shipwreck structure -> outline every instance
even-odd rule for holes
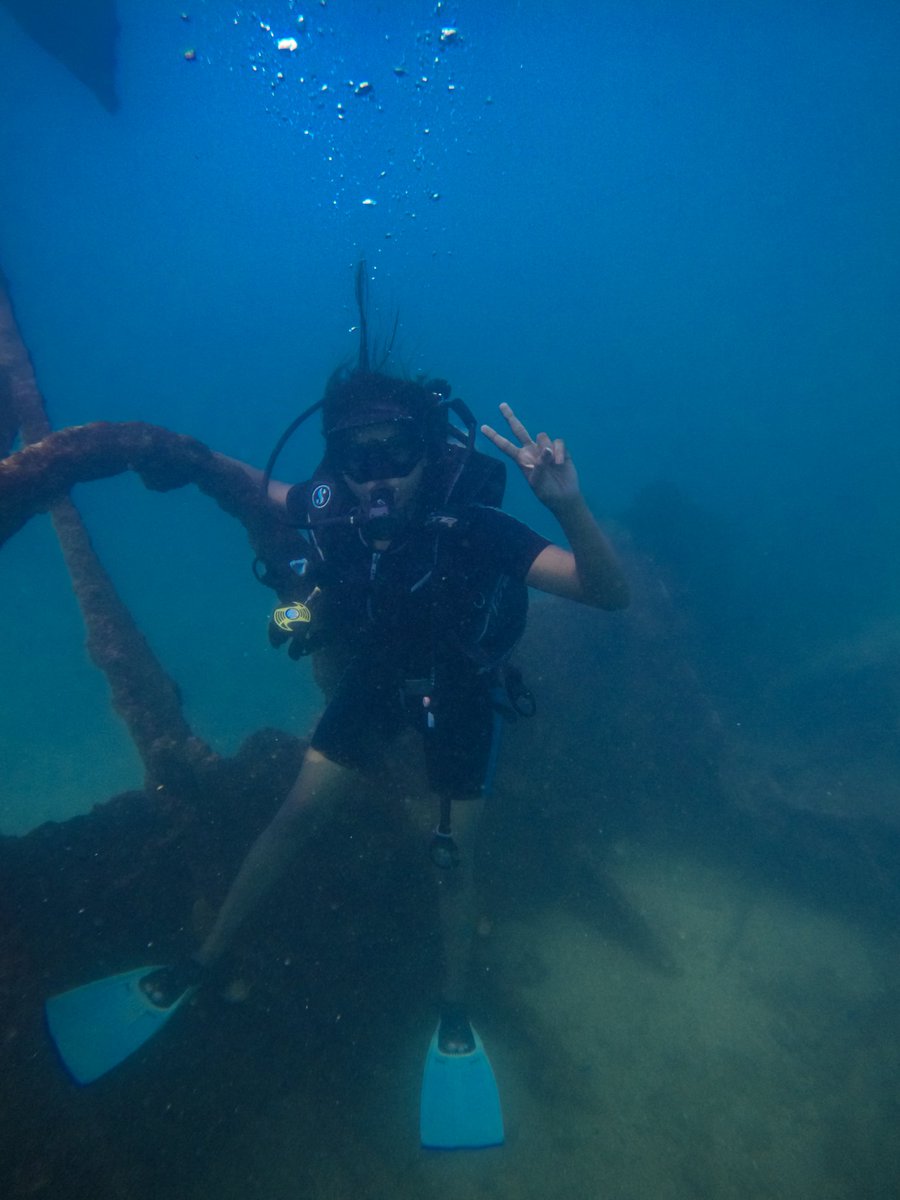
[[[102,565],[70,494],[72,486],[131,470],[153,491],[193,486],[243,525],[257,557],[271,561],[294,555],[298,534],[272,519],[257,489],[242,471],[193,438],[142,423],[103,423],[53,430],[5,286],[0,289],[0,546],[32,519],[52,520],[84,620],[89,654],[108,680],[112,704],[133,738],[145,770],[144,787],[101,803],[90,814],[0,841],[0,1085],[15,1104],[0,1105],[5,1195],[142,1199],[165,1192],[171,1180],[154,1150],[161,1136],[184,1165],[197,1155],[197,1129],[221,1128],[230,1111],[305,1077],[311,1054],[324,1066],[309,1078],[310,1101],[324,1116],[347,1095],[357,1039],[394,1041],[398,1017],[422,1025],[437,966],[431,889],[424,855],[374,793],[363,812],[322,832],[303,880],[289,881],[264,925],[236,945],[222,987],[247,1003],[206,1023],[203,1047],[173,1026],[178,1055],[149,1044],[142,1061],[122,1068],[75,1104],[40,1023],[44,997],[96,975],[180,953],[201,935],[247,846],[294,778],[305,747],[290,731],[260,730],[230,759],[219,757],[185,719],[177,683],[157,659]],[[536,604],[523,656],[540,665],[528,675],[545,715],[524,733],[515,727],[485,850],[485,888],[497,906],[566,903],[662,972],[678,971],[677,954],[629,905],[604,872],[604,855],[618,833],[650,829],[745,857],[753,869],[890,922],[900,913],[900,832],[792,807],[775,782],[740,770],[741,757],[703,684],[665,566],[651,557],[641,531],[654,522],[652,496],[621,535],[637,596],[631,610],[599,635],[594,613],[568,610],[563,621],[553,601]],[[521,1039],[543,1079],[552,1060],[560,1094],[570,1091],[579,1069],[527,1029]],[[236,1025],[244,1042],[279,1044],[279,1055],[249,1056],[238,1083],[224,1068]],[[513,1028],[521,1018],[509,982],[484,972],[488,1001]],[[136,1130],[121,1098],[141,1069],[142,1123]],[[202,1065],[210,1086],[197,1091],[184,1064]],[[539,664],[577,661],[578,671],[552,671]],[[302,1013],[304,1041],[285,1038]]]

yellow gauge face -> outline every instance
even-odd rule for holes
[[[295,602],[276,609],[273,614],[273,620],[278,627],[288,633],[294,632],[298,626],[309,624],[311,620],[311,614],[307,606],[299,602]]]

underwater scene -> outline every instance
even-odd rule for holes
[[[60,1200],[895,1200],[900,1179],[900,7],[882,0],[785,2],[442,0],[181,0],[0,0],[0,899],[0,1196]]]

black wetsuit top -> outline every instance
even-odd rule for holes
[[[312,745],[326,756],[346,766],[367,770],[379,761],[383,747],[408,723],[423,731],[430,784],[435,790],[464,794],[480,790],[490,756],[494,715],[490,697],[496,666],[521,631],[527,605],[524,580],[535,558],[550,542],[499,509],[472,504],[453,515],[450,522],[432,520],[411,529],[380,554],[364,541],[358,527],[339,524],[315,531],[314,541],[323,557],[327,622],[352,652],[352,659],[312,738]],[[302,484],[287,495],[287,514],[299,523],[305,517],[309,491]]]

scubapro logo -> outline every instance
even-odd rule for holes
[[[321,509],[328,505],[332,496],[332,489],[328,484],[322,483],[315,486],[311,495],[312,503],[315,508]]]

